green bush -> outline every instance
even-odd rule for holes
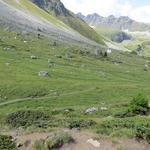
[[[36,141],[33,146],[33,149],[36,150],[47,150],[58,149],[64,145],[64,144],[74,142],[74,140],[71,135],[70,135],[67,133],[60,133],[52,137],[47,138],[44,142],[44,140]]]
[[[16,145],[11,136],[1,135],[0,136],[0,150],[16,150]]]
[[[93,125],[97,123],[92,120],[72,120],[71,122],[70,120],[69,127],[70,129],[77,128],[88,127]]]
[[[150,128],[148,128],[144,126],[137,126],[135,129],[135,137],[138,139],[142,139],[147,140],[150,144]]]
[[[139,96],[134,97],[130,104],[130,109],[132,113],[133,111],[133,114],[139,115],[137,114],[142,115],[147,115],[150,110],[148,100],[145,98],[146,97],[141,94],[137,95]]]
[[[135,116],[138,115],[147,115],[150,111],[149,103],[147,99],[146,99],[144,95],[140,94],[135,97],[133,99],[130,103],[129,105],[125,110],[118,112],[115,114],[113,115],[116,117],[122,118]]]
[[[25,110],[27,111],[21,110],[23,111],[19,111],[9,114],[6,119],[6,122],[12,126],[13,127],[27,127],[33,125],[35,125],[39,124],[47,118],[47,117],[43,112],[30,110]]]
[[[131,109],[126,108],[128,109],[126,109],[122,111],[120,111],[114,114],[114,117],[122,118],[134,116],[134,114],[129,110]]]
[[[53,149],[57,149],[61,147],[66,143],[74,142],[73,138],[71,137],[72,136],[67,133],[62,133],[58,135],[57,135],[52,138],[47,139],[45,142],[46,147],[50,150]]]
[[[99,123],[96,126],[97,130],[97,134],[98,133],[106,135],[112,135],[113,131],[115,136],[116,134],[115,132],[123,131],[128,130],[132,131],[133,136],[134,136],[134,132],[136,127],[141,126],[143,126],[148,129],[150,128],[150,119],[146,118],[148,117],[143,117],[137,116],[137,117],[121,118],[114,119],[108,120],[103,121]],[[130,134],[126,133],[128,134],[127,136]]]

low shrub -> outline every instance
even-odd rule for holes
[[[146,99],[144,95],[140,94],[135,97],[133,99],[130,103],[129,105],[125,110],[118,112],[115,114],[113,115],[116,117],[122,118],[135,116],[138,115],[147,115],[150,111],[149,103],[147,99]]]
[[[73,120],[69,122],[69,127],[70,129],[77,128],[88,127],[93,125],[97,123],[96,122],[92,120]]]
[[[6,122],[12,126],[13,127],[27,127],[33,125],[39,124],[40,123],[48,117],[43,113],[44,112],[29,110],[25,110],[27,111],[21,110],[23,111],[19,111],[9,114],[6,119]]]
[[[61,148],[64,144],[74,142],[74,140],[71,135],[70,135],[67,133],[60,133],[52,137],[47,138],[49,139],[44,140],[36,141],[33,146],[33,149],[36,150],[48,150],[57,149]]]
[[[57,135],[52,138],[47,139],[45,142],[45,144],[48,149],[48,150],[57,149],[61,147],[66,143],[69,143],[74,142],[73,138],[71,137],[72,136],[67,133],[63,133],[58,135]]]
[[[148,117],[143,117],[137,116],[137,117],[121,118],[114,119],[108,120],[102,121],[104,122],[98,123],[96,126],[97,130],[97,134],[98,133],[106,135],[111,135],[113,132],[126,131],[128,130],[133,131],[132,133],[134,137],[134,131],[137,126],[143,126],[147,128],[147,129],[150,128],[150,119],[146,118]],[[130,136],[132,136],[127,133],[128,135]],[[115,132],[114,135],[116,134]]]
[[[114,114],[114,117],[121,118],[130,117],[135,116],[135,115],[128,107],[127,109],[117,112]]]
[[[139,115],[137,114],[142,115],[147,115],[148,114],[150,110],[148,101],[145,97],[144,95],[140,94],[135,97],[133,99],[130,104],[130,111],[134,113],[133,114]]]
[[[148,128],[144,126],[137,126],[135,129],[135,136],[139,141],[139,139],[143,139],[148,141],[150,144],[150,128]]]
[[[0,150],[16,150],[16,144],[13,140],[11,136],[1,135],[0,136]]]

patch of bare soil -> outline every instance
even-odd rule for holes
[[[59,150],[119,150],[119,148],[123,150],[150,150],[150,146],[148,143],[140,142],[137,141],[133,139],[121,139],[117,141],[113,142],[110,140],[102,140],[96,141],[94,137],[95,137],[95,135],[91,133],[79,131],[71,130],[73,131],[67,130],[67,132],[69,132],[71,134],[75,141],[75,143],[70,144],[66,144]],[[32,144],[37,140],[43,139],[43,140],[49,137],[54,135],[54,133],[50,132],[52,133],[34,133],[27,135],[17,136],[16,139],[18,145],[20,144],[25,146],[23,146],[18,149],[23,150],[32,150]],[[94,143],[96,143],[99,145],[94,145]],[[88,141],[94,141],[93,143]]]

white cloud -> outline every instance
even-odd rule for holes
[[[125,1],[124,3],[120,3],[120,0],[84,0],[62,0],[62,1],[65,5],[67,8],[76,13],[78,12],[82,12],[85,16],[86,15],[90,13],[95,13],[95,12],[103,16],[108,16],[112,14],[116,16],[128,16],[138,21],[145,22],[150,22],[150,5],[145,6],[141,6],[137,7],[132,4],[129,2]]]

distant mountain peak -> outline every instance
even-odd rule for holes
[[[150,31],[150,25],[148,24],[142,23],[135,21],[127,16],[122,16],[118,17],[118,18],[113,15],[111,15],[107,17],[103,17],[96,13],[92,13],[94,14],[89,14],[86,16],[82,17],[83,20],[87,22],[90,26],[98,27],[100,26],[106,28],[106,27],[116,29],[123,30],[140,31]]]
[[[115,19],[117,18],[113,15],[110,15],[106,18],[110,18],[113,19],[111,18]]]

